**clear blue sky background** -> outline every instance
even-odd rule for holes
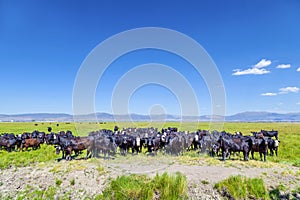
[[[0,89],[1,93],[0,104],[0,112],[5,114],[18,113],[48,112],[53,113],[72,113],[72,98],[73,86],[77,73],[82,62],[92,49],[102,41],[115,34],[129,29],[143,27],[161,27],[173,29],[183,33],[193,38],[203,46],[217,65],[224,82],[227,98],[227,105],[226,109],[228,115],[245,111],[300,112],[300,1],[296,0],[238,1],[240,0],[218,1],[211,0],[203,1],[34,1],[0,0]],[[96,108],[98,112],[111,112],[111,98],[112,91],[118,80],[129,70],[138,65],[153,62],[161,63],[171,66],[185,76],[193,87],[198,98],[201,114],[210,114],[210,98],[205,84],[202,78],[196,75],[189,64],[175,56],[167,53],[155,50],[149,50],[131,53],[118,59],[106,72],[99,84],[96,95]],[[172,94],[168,89],[155,85],[146,85],[135,92],[129,102],[129,112],[147,114],[153,105],[160,104],[169,114],[178,114],[180,110],[176,94]]]

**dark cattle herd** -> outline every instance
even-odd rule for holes
[[[48,128],[49,133],[34,131],[31,133],[26,132],[22,134],[4,133],[0,134],[0,150],[15,151],[21,151],[36,150],[40,148],[41,144],[53,145],[58,155],[62,151],[62,159],[70,160],[86,150],[86,158],[103,156],[104,159],[108,159],[118,153],[125,156],[129,153],[133,155],[141,153],[145,153],[149,155],[156,155],[159,150],[164,154],[177,155],[181,155],[186,151],[196,151],[200,153],[206,153],[212,156],[220,156],[222,160],[230,159],[231,154],[237,152],[242,152],[244,161],[249,160],[249,153],[254,160],[254,153],[258,152],[261,160],[265,161],[268,154],[272,156],[277,154],[279,144],[278,131],[273,130],[269,131],[263,130],[259,132],[253,132],[250,136],[237,132],[233,134],[223,131],[222,132],[214,131],[199,130],[195,132],[179,131],[175,128],[170,127],[166,129],[159,130],[156,128],[126,128],[120,129],[116,126],[113,130],[104,129],[91,132],[86,137],[77,137],[73,135],[71,131],[61,131],[57,133],[52,132],[52,128]]]

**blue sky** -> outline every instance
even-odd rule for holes
[[[291,112],[300,112],[300,2],[296,0],[237,1],[239,0],[219,1],[91,1],[20,1],[0,0],[0,7],[0,89],[1,93],[0,104],[0,113],[6,114],[43,112],[58,113],[72,113],[72,94],[75,79],[81,64],[89,53],[101,42],[115,34],[134,28],[147,27],[161,27],[175,30],[185,34],[192,38],[202,45],[218,67],[223,80],[226,91],[226,115],[247,111],[267,111],[284,113]],[[172,67],[186,78],[190,83],[197,97],[199,104],[200,114],[211,114],[211,104],[210,96],[202,77],[194,71],[188,62],[170,53],[157,50],[148,49],[130,53],[119,58],[109,67],[100,81],[95,96],[95,106],[97,112],[112,112],[111,105],[111,98],[114,88],[122,76],[138,65],[149,63],[161,63]],[[169,114],[180,114],[180,101],[168,88],[153,84],[145,85],[134,92],[128,102],[129,112],[133,113],[148,114],[164,109]]]

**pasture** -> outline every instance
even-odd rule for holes
[[[86,160],[82,160],[84,153],[74,160],[70,161],[57,161],[62,155],[56,155],[54,147],[43,144],[40,149],[20,152],[9,152],[2,150],[0,152],[0,167],[1,171],[0,186],[1,189],[9,187],[10,197],[0,192],[0,197],[10,198],[26,196],[33,190],[45,197],[42,192],[44,187],[45,195],[52,195],[58,193],[68,194],[75,187],[80,198],[94,198],[102,196],[97,196],[106,187],[112,190],[113,186],[108,185],[113,180],[118,181],[128,178],[124,177],[119,179],[117,177],[132,174],[143,174],[152,177],[157,176],[157,173],[162,174],[166,171],[171,173],[182,172],[187,178],[188,196],[191,198],[204,199],[210,196],[219,197],[215,189],[213,189],[214,185],[218,183],[218,189],[223,179],[240,174],[254,178],[259,177],[266,184],[269,192],[273,192],[272,194],[275,200],[286,193],[299,192],[300,170],[300,150],[299,146],[300,134],[300,123],[225,123],[223,129],[227,132],[233,133],[238,131],[243,133],[243,135],[250,135],[251,131],[270,130],[278,130],[280,143],[279,148],[279,155],[274,157],[268,156],[267,162],[263,162],[259,161],[259,154],[255,155],[256,160],[251,160],[247,162],[242,161],[242,156],[235,155],[229,160],[222,162],[217,157],[213,158],[206,155],[200,155],[195,152],[185,152],[183,156],[167,156],[160,153],[156,156],[148,156],[144,154],[133,156],[129,154],[125,157],[117,154],[113,160],[104,160],[100,158],[94,158]],[[87,122],[83,123],[49,122],[32,122],[28,123],[18,122],[13,123],[0,123],[0,133],[13,133],[17,134],[37,130],[47,132],[48,127],[51,127],[53,132],[71,130],[75,136],[85,136],[91,131],[102,129],[113,129],[116,124],[119,128],[128,127],[149,127],[149,126],[161,128],[174,127],[178,127],[180,131],[197,131],[195,129],[208,130],[210,126],[208,122],[203,122],[199,123],[189,122],[182,123],[176,122],[159,123],[136,122],[134,124],[125,122],[113,123],[114,122],[100,123],[91,123]],[[8,180],[5,174],[8,174],[14,177],[25,172],[31,174],[30,169],[34,169],[35,173],[40,174],[47,175],[47,179],[41,181],[46,184],[37,188],[32,186],[33,180],[30,180],[26,186],[16,189],[3,182],[3,180]],[[76,199],[79,198],[71,195],[60,197]],[[147,183],[153,179],[141,176]],[[101,184],[100,189],[91,189]],[[93,182],[92,186],[86,183],[86,182]],[[131,194],[134,191],[127,191]],[[215,173],[218,174],[216,178]],[[264,192],[264,199],[266,195]]]
[[[89,132],[101,129],[113,129],[116,124],[121,128],[126,127],[132,127],[133,124],[136,127],[149,127],[149,125],[156,127],[179,127],[179,131],[196,131],[195,128],[204,130],[208,130],[209,126],[209,122],[194,123],[196,122],[186,122],[182,124],[175,122],[169,122],[165,123],[153,122],[150,124],[146,122],[135,122],[134,124],[125,122],[120,122],[116,123],[112,122],[108,122],[103,124],[95,123],[81,123],[76,125],[80,127],[80,132],[77,131],[75,123],[58,122],[35,122],[29,123],[18,122],[14,123],[0,123],[0,133],[13,133],[17,134],[25,132],[31,132],[35,130],[43,131],[47,133],[47,128],[51,127],[53,132],[64,131],[68,130],[72,131],[75,136],[86,136]],[[300,167],[300,150],[299,146],[300,142],[300,123],[225,123],[223,129],[227,132],[233,133],[238,131],[243,133],[245,135],[251,135],[251,131],[260,131],[261,129],[270,130],[278,130],[280,143],[279,152],[279,157],[267,157],[270,162],[291,164],[291,165]],[[4,151],[0,151],[1,158],[5,161],[0,163],[0,168],[4,168],[8,166],[12,166],[15,164],[19,166],[25,165],[30,163],[50,161],[58,157],[55,155],[51,155],[51,151],[55,152],[52,146],[44,146],[40,151],[21,152],[22,156],[17,152],[8,153]],[[28,162],[26,159],[28,156]]]

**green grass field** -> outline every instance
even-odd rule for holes
[[[25,132],[31,132],[35,130],[43,131],[47,133],[47,127],[51,126],[54,132],[70,130],[76,135],[81,136],[85,136],[91,131],[102,129],[112,129],[117,124],[120,128],[127,127],[150,127],[148,126],[156,127],[160,129],[163,127],[178,127],[180,131],[195,131],[198,129],[209,129],[210,125],[208,122],[194,123],[196,122],[187,122],[183,123],[175,122],[169,122],[165,123],[153,122],[151,123],[145,122],[125,123],[127,122],[118,123],[110,122],[101,124],[97,123],[87,123],[45,122],[38,122],[26,123],[17,122],[13,123],[0,123],[0,133],[13,133],[17,134]],[[259,131],[263,129],[269,130],[273,129],[279,131],[279,141],[280,139],[279,153],[279,157],[268,157],[269,162],[290,164],[296,166],[300,166],[300,150],[299,146],[300,142],[300,123],[225,123],[223,129],[224,130],[232,133],[239,131],[246,135],[250,135],[251,131]],[[40,150],[24,152],[13,152],[9,153],[4,150],[0,151],[0,168],[6,168],[12,166],[26,166],[30,164],[51,161],[61,157],[55,154],[55,149],[51,146],[43,145]],[[259,158],[257,154],[255,158]]]

